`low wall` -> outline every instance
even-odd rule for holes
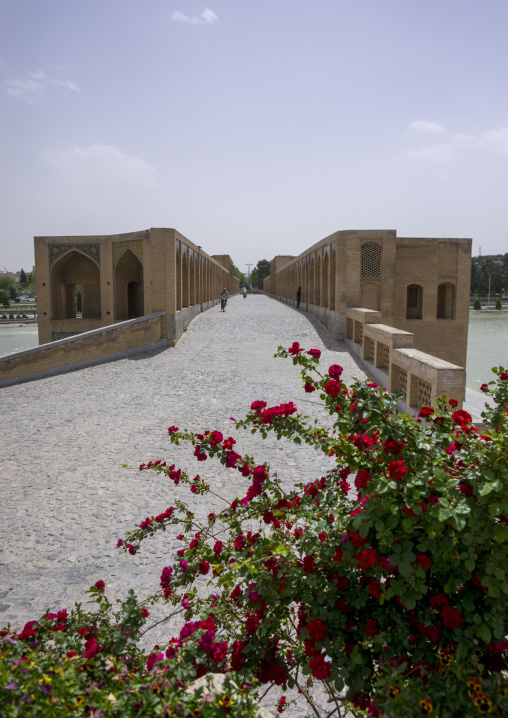
[[[32,349],[14,353],[0,358],[0,387],[21,383],[131,356],[168,346],[166,312],[156,312],[149,315],[100,328],[46,344]]]
[[[367,374],[393,393],[401,393],[405,396],[399,402],[400,409],[411,414],[417,414],[421,406],[434,404],[441,395],[446,394],[447,398],[456,400],[461,408],[465,397],[466,369],[414,348],[413,343],[414,337],[412,333],[379,323],[381,316],[379,312],[362,308],[346,309],[346,344],[350,353],[358,359]]]

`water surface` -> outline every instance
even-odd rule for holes
[[[0,325],[0,357],[14,352],[26,350],[38,346],[38,329],[37,324],[33,325],[16,326],[8,325]]]
[[[478,391],[482,384],[495,378],[490,369],[495,366],[502,366],[508,369],[508,311],[487,311],[481,310],[479,311],[470,311],[467,358],[467,377],[466,382],[468,387]]]

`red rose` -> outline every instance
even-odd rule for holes
[[[445,626],[453,629],[461,627],[464,623],[464,619],[458,610],[453,609],[449,606],[444,606],[440,612],[441,617]]]
[[[327,628],[325,624],[319,619],[314,619],[309,622],[307,626],[307,630],[311,638],[315,642],[322,641],[327,633]]]
[[[332,397],[336,397],[341,391],[341,386],[340,382],[336,381],[335,379],[331,379],[325,384],[324,389],[326,394]]]
[[[369,472],[365,470],[359,470],[355,479],[355,485],[358,490],[365,488],[369,482],[371,478],[371,476]]]
[[[400,482],[404,476],[408,472],[408,468],[404,465],[403,461],[400,460],[395,462],[391,462],[388,466],[388,470],[390,478]]]
[[[427,556],[425,554],[419,553],[418,552],[416,560],[416,564],[420,566],[425,570],[431,567],[431,559]]]
[[[209,572],[210,568],[210,564],[204,560],[203,559],[200,563],[200,574],[205,575]]]
[[[381,587],[381,582],[376,579],[371,579],[370,584],[369,582],[368,590],[371,595],[378,600],[380,600],[382,592]]]
[[[267,404],[265,401],[259,400],[258,401],[254,401],[251,405],[251,411],[252,409],[255,413],[259,413],[262,409],[266,408]]]
[[[392,455],[397,455],[401,453],[403,449],[406,442],[398,443],[394,440],[387,440],[383,442],[384,452],[394,454]]]
[[[430,407],[424,406],[425,407],[421,407],[418,417],[421,418],[429,416],[433,414],[434,414],[434,410]]]
[[[220,444],[223,440],[223,434],[219,431],[212,431],[210,435],[209,442],[210,445],[213,446]]]
[[[310,383],[308,382],[306,382],[304,386],[304,389],[306,393],[311,393],[315,391],[316,390],[314,386]]]
[[[480,390],[484,392],[488,392],[489,389],[488,384],[485,383],[481,385]]]
[[[198,443],[195,448],[194,455],[197,459],[198,461],[202,461],[207,460],[208,457],[205,453],[201,452],[201,447]]]
[[[503,372],[499,375],[499,379],[504,381],[507,380],[508,380],[508,372]]]
[[[327,678],[331,675],[331,662],[326,662],[324,657],[320,653],[313,658],[311,660],[309,664],[313,677],[319,680],[323,680]]]
[[[340,379],[343,369],[341,366],[335,364],[335,365],[330,366],[328,372],[329,376],[333,378],[334,379]]]
[[[446,595],[442,593],[438,593],[431,597],[429,602],[431,607],[436,610],[440,611],[444,607],[449,605],[449,601]]]
[[[247,634],[251,635],[255,633],[256,632],[259,625],[259,620],[260,619],[255,616],[251,615],[247,618],[247,620],[245,624],[245,629],[247,633]]]
[[[377,563],[377,551],[374,549],[363,549],[359,554],[353,555],[353,558],[357,559],[359,567],[363,569],[369,568],[373,566]]]
[[[373,619],[369,619],[366,625],[365,631],[365,635],[368,637],[372,637],[376,635],[378,632],[377,625],[377,621]]]
[[[321,351],[317,349],[311,349],[306,353],[309,355],[313,358],[318,360],[319,359],[321,355]]]
[[[174,433],[178,432],[178,427],[174,426],[172,426],[168,428],[168,432],[171,437]]]
[[[104,581],[100,580],[95,583],[95,587],[97,588],[99,592],[103,593],[105,589],[105,585]]]
[[[471,423],[472,419],[471,415],[467,412],[463,410],[459,410],[452,413],[452,418],[454,422],[461,425],[464,424]]]
[[[300,346],[298,342],[294,342],[292,346],[288,349],[288,353],[294,356],[303,351],[304,351],[304,349],[300,347]]]
[[[305,556],[303,562],[304,572],[308,574],[308,573],[312,573],[316,572],[317,568],[315,565],[314,560],[312,556]]]

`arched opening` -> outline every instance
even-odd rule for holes
[[[115,308],[115,319],[120,321],[143,316],[144,312],[144,293],[143,266],[138,258],[128,247],[121,256],[116,265],[114,276]]]
[[[366,282],[362,283],[361,290],[361,307],[377,311],[379,310],[379,285],[374,282]]]
[[[315,299],[314,303],[318,306],[320,306],[321,300],[321,284],[322,278],[321,269],[322,265],[321,261],[321,257],[319,254],[316,260],[315,281]]]
[[[77,250],[73,250],[59,259],[52,268],[51,275],[52,309],[52,319],[61,319],[78,318],[95,319],[101,317],[100,280],[100,270],[95,262]]]
[[[422,319],[423,305],[423,289],[420,285],[412,284],[407,287],[406,308],[406,319]]]
[[[189,306],[189,273],[188,269],[187,248],[184,244],[182,250],[182,308],[185,308]]]
[[[309,273],[308,280],[308,288],[309,286],[308,299],[309,303],[314,304],[314,285],[315,287],[314,280],[314,260],[312,259],[310,263]]]
[[[182,306],[182,277],[181,254],[181,245],[179,241],[177,241],[176,252],[176,309],[177,311],[181,310]]]
[[[330,266],[330,281],[329,304],[329,309],[335,310],[336,279],[336,254],[333,250],[332,254]]]
[[[439,284],[438,288],[437,311],[437,319],[455,319],[455,286],[449,282]]]
[[[189,278],[190,288],[190,294],[189,305],[193,307],[196,303],[196,283],[195,258],[192,251],[190,249],[189,272],[190,280]]]
[[[321,305],[328,308],[329,302],[329,296],[328,298],[329,290],[329,262],[328,253],[326,253],[324,258],[323,265],[322,285],[321,296]]]

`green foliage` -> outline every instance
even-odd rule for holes
[[[7,292],[4,290],[0,290],[0,303],[4,306],[2,307],[7,308],[11,305],[10,304],[9,298]]]
[[[280,347],[276,355],[300,367],[304,391],[320,401],[329,419],[325,428],[303,416],[292,402],[269,408],[264,401],[254,401],[245,418],[236,422],[236,428],[313,447],[330,460],[325,476],[306,476],[287,491],[269,466],[237,452],[237,441],[215,429],[197,433],[168,428],[171,443],[191,442],[201,473],[193,477],[169,462],[153,461],[140,465],[140,471],[153,471],[175,484],[175,505],[145,520],[117,544],[131,555],[156,533],[178,525],[181,548],[160,576],[160,585],[147,602],[167,605],[168,619],[179,615],[185,623],[177,636],[145,657],[137,647],[145,618],[132,592],[115,612],[98,585],[89,589],[98,607],[97,615],[82,617],[78,606],[69,618],[48,617],[12,636],[10,629],[0,644],[2,662],[0,709],[29,700],[49,705],[47,685],[54,685],[56,705],[97,710],[119,711],[117,715],[163,715],[161,704],[153,704],[161,690],[175,715],[220,715],[253,709],[254,681],[298,689],[317,712],[309,687],[321,681],[332,704],[323,708],[325,714],[401,718],[433,713],[441,718],[475,717],[485,713],[508,714],[508,555],[508,371],[495,367],[496,380],[481,388],[494,402],[482,415],[491,433],[478,433],[468,413],[442,397],[434,407],[422,407],[416,419],[397,411],[397,398],[370,381],[344,385],[338,364],[321,371],[319,350],[304,351],[296,342],[289,350]],[[211,492],[203,476],[208,457],[243,476],[246,486],[232,502],[200,523],[192,512],[192,496]],[[196,676],[224,672],[236,682],[224,699],[187,704],[182,692]],[[58,667],[66,677],[61,690],[49,666]],[[189,504],[180,496],[190,488]],[[78,654],[68,663],[70,650]],[[347,705],[339,696],[346,690]],[[65,626],[55,631],[56,620]]]
[[[501,255],[485,255],[472,258],[471,273],[471,291],[476,294],[486,296],[489,291],[489,276],[490,278],[490,289],[493,294],[500,294],[508,289],[508,253]]]
[[[500,298],[498,297],[496,300],[496,304],[495,306],[496,310],[501,310],[502,308],[502,303]]]
[[[16,287],[16,283],[14,279],[12,277],[8,276],[0,276],[0,290],[4,290],[8,291],[11,286]]]
[[[26,285],[28,281],[27,278],[25,271],[22,269],[21,268],[20,277],[20,284],[24,286]]]
[[[239,280],[240,286],[240,290],[245,286],[246,288],[247,284],[247,279],[244,273],[240,271],[238,267],[235,266],[233,272],[234,272],[234,276],[238,278]]]
[[[474,310],[481,310],[481,303],[479,299],[477,297],[474,301],[474,305],[473,306]]]

